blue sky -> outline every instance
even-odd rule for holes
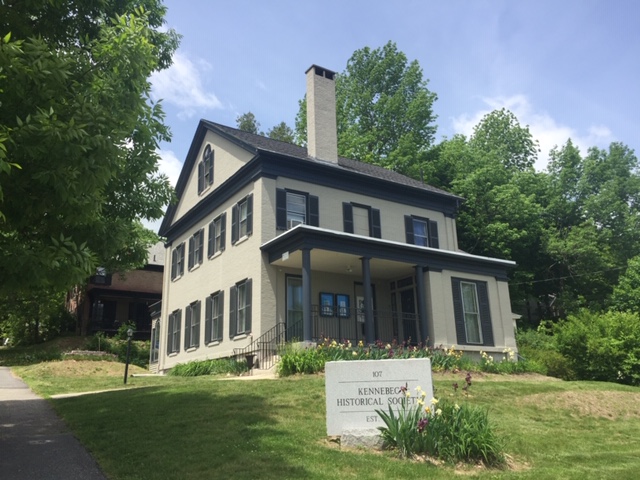
[[[154,98],[161,98],[174,139],[170,144],[161,144],[162,169],[175,182],[200,118],[234,126],[237,115],[252,111],[265,131],[283,120],[293,128],[299,100],[305,95],[305,70],[314,63],[341,73],[355,50],[368,46],[377,49],[392,39],[409,60],[418,60],[430,90],[439,95],[435,107],[438,140],[459,133],[469,135],[483,115],[502,106],[511,110],[523,125],[528,125],[542,149],[536,168],[543,170],[549,150],[571,138],[584,154],[589,146],[607,147],[611,141],[621,141],[640,153],[640,0],[614,0],[424,1],[412,0],[289,0],[249,1],[165,0],[167,26],[184,36],[171,68],[152,76]]]

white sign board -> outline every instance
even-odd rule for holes
[[[385,425],[376,413],[376,409],[388,411],[389,406],[399,408],[404,394],[400,387],[406,387],[411,395],[408,399],[409,405],[414,405],[418,398],[416,387],[420,387],[426,393],[425,402],[428,403],[433,397],[433,385],[430,359],[404,359],[327,362],[325,367],[327,435],[342,435],[343,431],[370,430]]]

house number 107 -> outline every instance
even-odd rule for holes
[[[375,378],[379,378],[382,377],[382,371],[374,371],[373,373],[373,377]]]

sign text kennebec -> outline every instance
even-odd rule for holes
[[[401,404],[404,397],[410,406],[417,402],[416,387],[420,387],[427,395],[427,402],[432,398],[433,392],[430,359],[396,359],[392,360],[360,361],[327,362],[325,369],[327,416],[327,435],[339,435],[348,430],[367,430],[384,425],[375,410],[388,410],[389,406],[397,409]],[[406,398],[402,386],[406,388],[412,395]]]

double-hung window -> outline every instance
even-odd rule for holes
[[[232,338],[237,335],[246,334],[251,331],[251,314],[252,292],[252,283],[250,278],[237,283],[230,289],[230,337]]]
[[[409,215],[405,215],[405,223],[406,239],[407,243],[426,247],[439,248],[438,227],[437,222],[423,217]]]
[[[278,230],[287,230],[301,224],[305,224],[313,226],[319,226],[319,201],[317,196],[310,195],[306,192],[297,191],[285,189],[276,189],[276,226]]]
[[[457,343],[461,345],[475,345],[494,346],[488,295],[487,282],[458,278],[452,278],[452,286]]]
[[[217,217],[209,224],[208,241],[208,256],[209,258],[220,252],[224,251],[225,247],[226,217],[226,213],[223,213]]]
[[[346,233],[353,233],[365,236],[369,236],[375,238],[381,238],[381,219],[380,210],[366,205],[344,202],[343,205],[343,228]]]
[[[196,266],[201,264],[203,260],[204,238],[204,229],[199,229],[189,240],[189,250],[188,265],[190,270]]]
[[[184,274],[185,248],[184,242],[174,248],[172,252],[171,280],[174,280],[180,277]]]
[[[181,320],[181,310],[174,310],[168,317],[167,342],[167,354],[176,353],[180,351],[180,342]]]
[[[207,297],[205,309],[205,342],[209,343],[218,341],[219,343],[223,338],[223,322],[224,300],[224,291],[218,291]]]
[[[200,194],[210,186],[213,184],[214,156],[214,152],[209,144],[204,149],[202,160],[198,164],[198,194]]]
[[[196,301],[187,306],[185,310],[185,330],[184,345],[185,351],[191,348],[196,348],[199,346],[200,330],[200,317],[201,303],[200,301]]]
[[[232,209],[232,244],[235,244],[239,240],[252,234],[253,216],[253,195],[249,195],[238,202]]]

